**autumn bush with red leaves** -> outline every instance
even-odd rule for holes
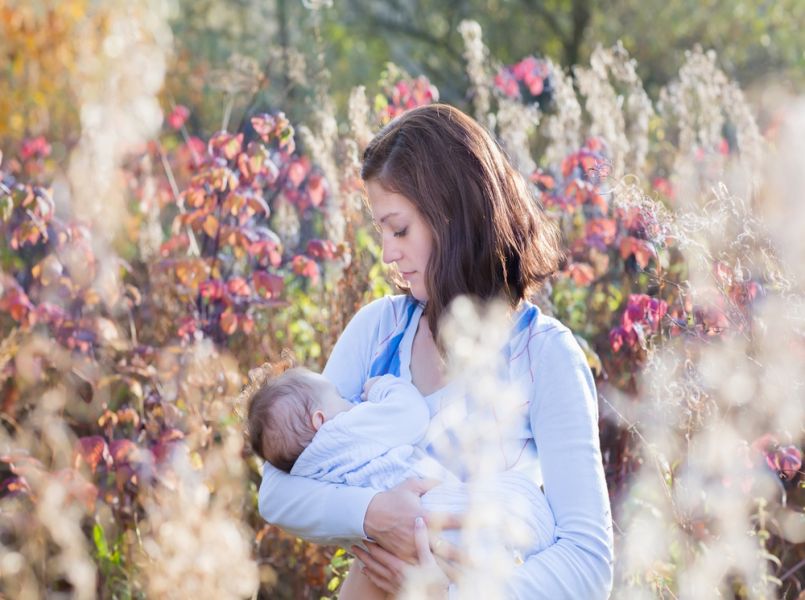
[[[0,250],[0,359],[2,416],[9,435],[45,435],[56,414],[71,448],[58,461],[44,444],[35,452],[14,448],[0,456],[1,496],[24,507],[37,507],[46,479],[58,480],[81,511],[81,525],[98,567],[97,591],[104,596],[122,589],[133,595],[145,593],[136,582],[138,544],[152,489],[171,483],[173,466],[184,461],[202,473],[242,417],[236,399],[249,369],[290,347],[303,361],[319,368],[350,315],[373,295],[389,289],[378,266],[379,253],[364,214],[349,210],[342,194],[354,192],[354,165],[342,168],[343,180],[334,182],[296,143],[294,128],[281,112],[251,114],[240,132],[217,132],[205,140],[189,135],[190,109],[173,106],[163,135],[129,157],[123,172],[130,198],[129,238],[112,255],[100,254],[86,223],[58,212],[49,184],[51,147],[43,136],[23,141],[15,155],[0,165],[0,234],[6,242]],[[560,225],[568,246],[568,262],[540,303],[573,329],[595,373],[604,402],[613,391],[640,403],[640,380],[659,349],[677,344],[694,355],[704,342],[710,346],[753,334],[754,315],[770,283],[725,255],[708,260],[712,294],[699,294],[688,285],[691,267],[673,219],[677,198],[660,153],[638,184],[613,177],[611,143],[596,134],[568,152],[560,164],[544,164],[528,175],[536,199]],[[254,504],[261,475],[255,459],[242,451],[249,469],[238,495],[242,498],[264,592],[292,598],[334,591],[346,565],[343,555],[299,540],[261,521]],[[622,502],[638,469],[650,459],[634,425],[614,418],[604,406],[601,424],[602,451],[613,504]],[[801,442],[774,431],[745,441],[750,463],[775,475],[792,505],[803,508]],[[551,114],[555,73],[540,59],[530,57],[494,73],[488,83],[507,99]],[[437,100],[439,92],[426,80],[391,68],[382,81],[370,122],[376,127],[408,109]],[[772,536],[767,549],[780,554],[781,571],[802,559],[803,547]],[[327,239],[327,211],[340,211],[347,221],[343,239]],[[70,589],[70,582],[45,570],[37,575],[52,589]],[[683,526],[700,540],[708,539],[703,520],[690,517]],[[66,399],[42,413],[53,388]],[[721,146],[712,152],[728,159],[731,148]]]

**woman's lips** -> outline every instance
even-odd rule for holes
[[[408,272],[401,271],[401,274],[403,278],[408,279],[417,272],[414,271]]]

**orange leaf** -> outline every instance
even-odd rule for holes
[[[201,259],[188,259],[176,263],[176,276],[183,285],[195,292],[201,282],[208,277],[209,268],[205,261]]]
[[[620,248],[621,258],[626,259],[633,255],[638,265],[642,268],[646,268],[651,258],[656,256],[653,246],[648,241],[628,236],[623,238]]]
[[[240,317],[239,321],[239,325],[244,334],[250,335],[254,330],[255,324],[253,319],[249,314],[245,314]]]
[[[202,187],[192,187],[185,192],[185,204],[192,208],[199,208],[204,205],[206,194]]]
[[[220,324],[222,331],[228,335],[234,334],[237,329],[238,321],[237,315],[231,310],[227,309],[221,314],[220,319]]]
[[[573,280],[576,285],[581,287],[589,285],[594,279],[594,271],[591,265],[584,263],[572,263],[567,270],[569,275]]]
[[[139,414],[133,408],[127,407],[128,408],[123,408],[117,411],[117,415],[119,420],[119,423],[124,424],[131,423],[135,427],[139,426],[140,419]],[[114,457],[114,450],[113,452],[112,452]]]
[[[218,219],[211,215],[207,215],[204,221],[202,228],[203,230],[209,237],[214,238],[217,233],[219,228],[219,224]]]
[[[247,297],[251,295],[252,291],[247,281],[241,277],[232,277],[227,283],[227,289],[231,295],[238,297]]]

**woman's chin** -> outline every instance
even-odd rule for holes
[[[419,290],[414,286],[410,288],[411,296],[419,302],[427,302],[428,298],[427,294],[425,290]]]

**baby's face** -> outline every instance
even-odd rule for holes
[[[324,414],[325,420],[329,420],[335,417],[336,415],[351,409],[353,406],[350,402],[341,397],[336,388],[330,381],[320,374],[314,373],[310,375],[315,378],[321,389],[321,393],[318,399],[319,403],[319,408]]]

